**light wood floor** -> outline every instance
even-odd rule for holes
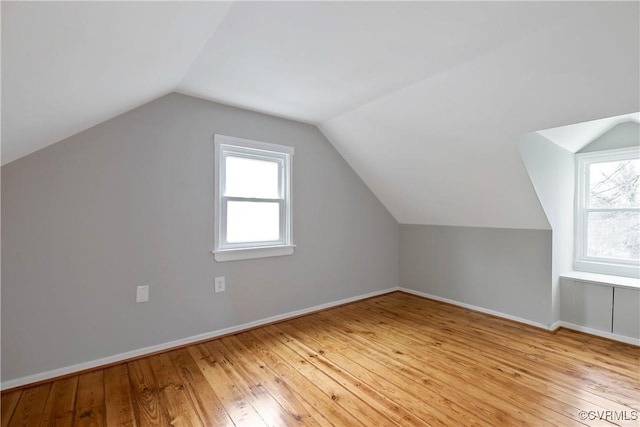
[[[395,292],[300,318],[39,385],[1,394],[1,425],[44,425],[77,426],[162,425],[253,426],[276,425],[352,426],[471,425],[640,425],[640,348],[565,330],[552,334],[542,330],[403,293]]]

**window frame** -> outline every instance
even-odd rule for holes
[[[292,241],[291,182],[293,147],[216,134],[214,138],[214,253],[216,261],[228,261],[286,255],[291,255],[295,246]],[[280,207],[279,239],[270,241],[227,242],[226,230],[228,205],[229,201],[245,201],[271,203],[278,203]],[[226,176],[226,160],[228,156],[266,161],[278,162],[279,174],[278,181],[278,198],[272,198],[225,196]]]
[[[588,272],[630,277],[640,277],[640,266],[638,262],[633,260],[626,260],[588,256],[587,248],[588,240],[588,213],[593,212],[630,211],[635,212],[640,211],[640,208],[589,208],[587,204],[590,192],[590,182],[589,169],[591,164],[615,161],[631,160],[640,158],[640,150],[636,147],[625,148],[575,154],[576,183],[575,192],[575,204],[574,217],[575,221],[574,234],[574,270]]]

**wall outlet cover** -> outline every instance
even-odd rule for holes
[[[137,303],[144,302],[148,302],[149,300],[149,286],[147,285],[143,285],[141,286],[137,286],[136,293],[136,301]]]
[[[225,281],[225,277],[216,277],[214,280],[215,289],[215,293],[224,292],[226,289]]]

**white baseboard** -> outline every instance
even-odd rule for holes
[[[555,321],[549,328],[549,330],[553,332],[557,330],[558,328],[562,327],[562,322],[560,321]]]
[[[547,330],[551,329],[548,325],[511,315],[485,308],[457,301],[422,292],[406,288],[400,287],[400,291],[434,300],[443,302],[462,307],[471,310],[500,317]]]
[[[80,363],[2,382],[0,386],[0,390],[5,390],[33,383],[108,365],[119,362],[170,349],[250,329],[264,325],[292,318],[356,301],[381,295],[399,290],[398,286],[352,297],[278,315],[230,327],[152,346],[142,348],[90,361]]]
[[[640,346],[640,339],[633,338],[595,329],[590,328],[568,322],[562,321],[556,321],[552,326],[551,330],[555,330],[561,327],[605,338],[622,342],[633,345]]]
[[[640,346],[640,340],[597,330],[562,321],[556,321],[551,326],[518,317],[473,305],[406,288],[396,286],[382,290],[356,296],[278,315],[230,327],[156,345],[142,348],[94,360],[18,378],[0,383],[0,390],[6,390],[74,373],[96,368],[166,350],[239,332],[275,322],[281,321],[322,310],[392,292],[399,291],[458,306],[478,312],[489,314],[544,329],[552,331],[562,327],[630,344]]]
[[[532,321],[481,307],[468,304],[430,294],[401,287],[398,287],[400,291],[443,302],[480,312],[508,319],[547,330],[554,331],[561,327],[593,335],[633,345],[640,346],[640,340],[634,338],[611,333],[590,328],[562,321],[557,321],[550,325],[546,325],[542,323]]]

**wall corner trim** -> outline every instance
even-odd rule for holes
[[[32,384],[93,369],[97,369],[101,367],[148,355],[223,336],[240,332],[261,326],[290,319],[323,310],[400,290],[398,286],[389,288],[310,307],[241,324],[156,345],[146,347],[106,357],[51,370],[6,381],[0,383],[0,391],[5,391],[14,388]]]
[[[561,327],[563,322],[559,321],[555,321],[549,328],[550,331],[554,332],[560,328]]]

